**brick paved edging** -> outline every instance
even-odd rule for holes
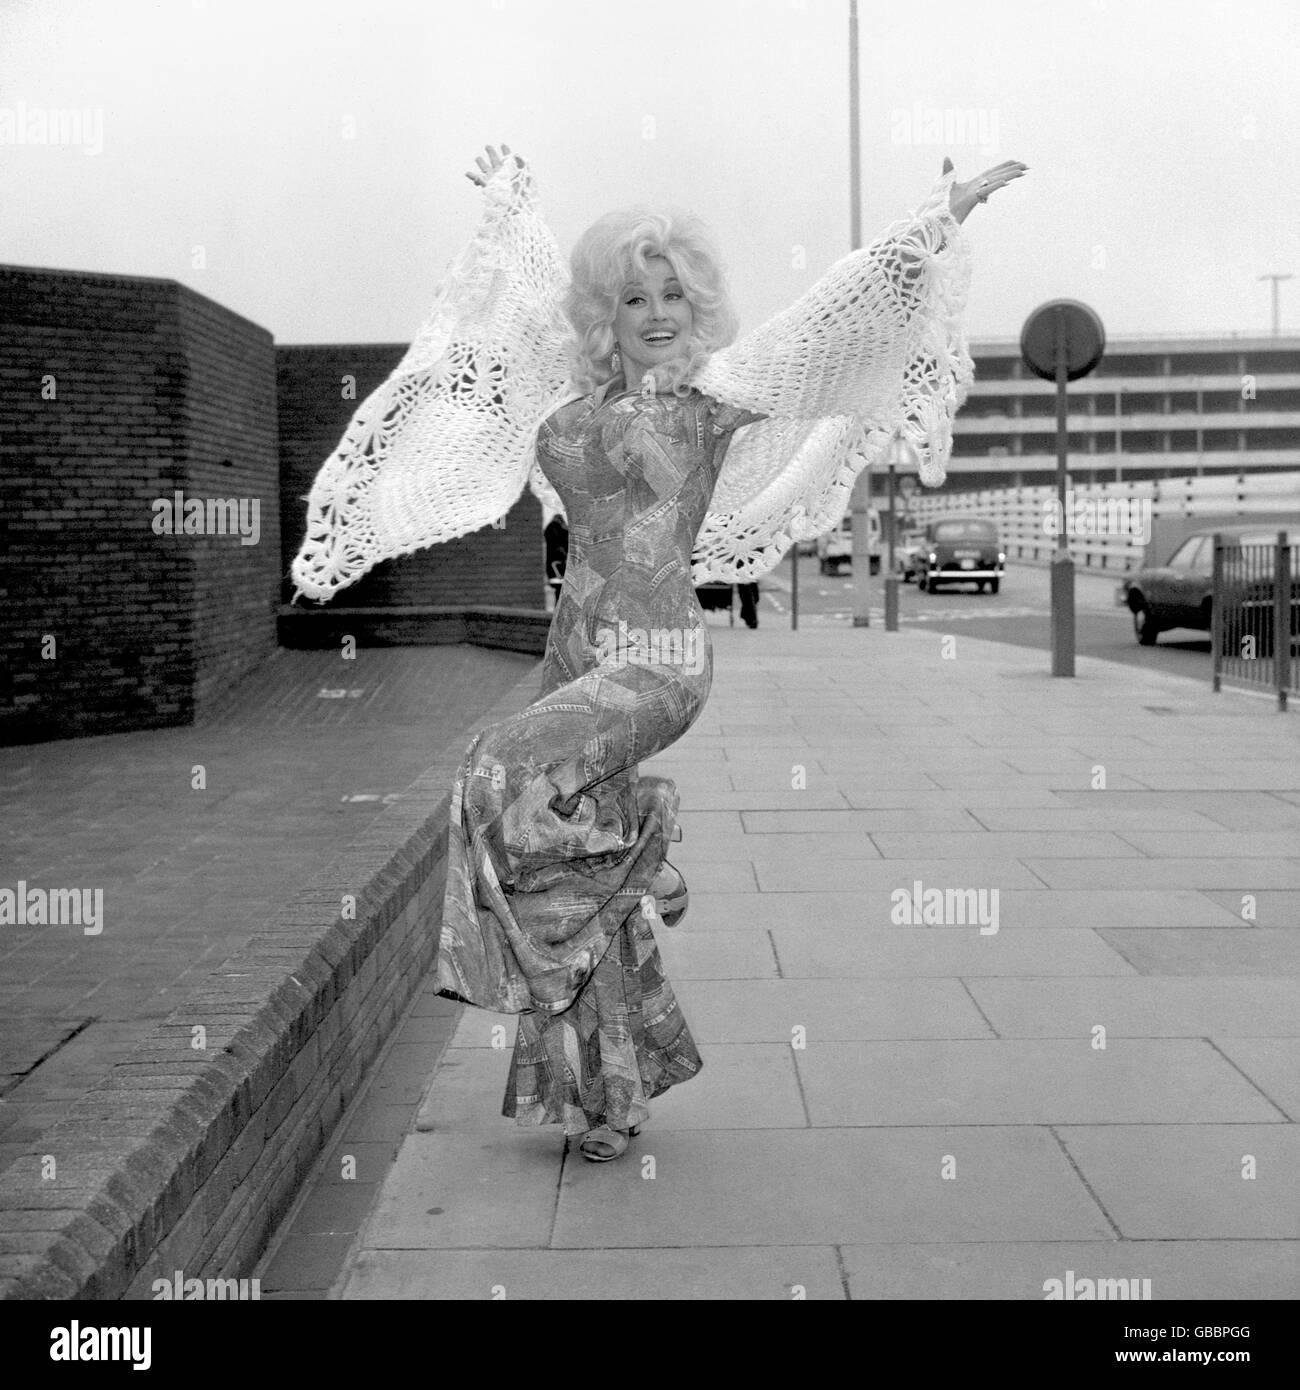
[[[153,1279],[247,1276],[433,960],[445,873],[449,788],[467,737],[445,750],[339,859],[332,869],[313,880],[124,1059],[26,1155],[0,1174],[0,1297],[9,1299],[150,1298]],[[504,719],[536,697],[534,672],[511,688],[476,727]],[[337,915],[345,894],[356,895],[355,919]],[[202,1050],[193,1045],[199,1027],[207,1031]],[[51,1157],[55,1173],[42,1176]]]

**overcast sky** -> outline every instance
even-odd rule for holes
[[[696,210],[716,229],[745,329],[786,305],[849,246],[847,0],[350,0],[0,0],[0,262],[172,277],[263,325],[284,343],[409,341],[448,262],[475,227],[481,196],[462,174],[484,143],[506,141],[532,162],[548,219],[566,255],[578,233],[605,210],[635,201]],[[1012,156],[1031,170],[967,222],[977,261],[967,330],[975,337],[1014,335],[1037,303],[1067,295],[1094,305],[1111,335],[1269,330],[1268,272],[1300,272],[1300,5],[1294,0],[932,0],[860,0],[863,229],[867,239],[924,195],[948,152],[964,177]],[[79,145],[38,144],[33,114],[70,107],[89,112]],[[1300,332],[1300,279],[1282,286],[1282,330]]]

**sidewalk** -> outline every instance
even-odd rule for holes
[[[1152,1298],[1294,1298],[1300,1291],[1300,1217],[1294,1197],[1300,1157],[1300,747],[1294,722],[1262,700],[1082,658],[1075,680],[1052,680],[1045,653],[931,632],[821,627],[792,634],[767,624],[757,632],[714,628],[714,693],[697,727],[646,769],[677,779],[685,840],[672,853],[693,891],[687,922],[655,933],[706,1064],[700,1076],[653,1102],[651,1122],[617,1163],[588,1164],[551,1128],[525,1130],[498,1116],[515,1021],[422,995],[261,1270],[264,1295],[351,1298],[1043,1298],[1048,1279],[1150,1279]],[[984,916],[917,925],[903,923],[898,902],[934,889],[984,891]]]

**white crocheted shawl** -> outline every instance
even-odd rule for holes
[[[974,374],[960,322],[969,280],[968,246],[948,207],[952,173],[941,177],[923,204],[865,248],[842,257],[793,305],[707,361],[690,383],[719,401],[769,416],[735,432],[693,555],[693,581],[754,579],[773,568],[792,542],[821,535],[844,515],[856,474],[882,456],[897,433],[918,450],[922,483],[940,485],[951,447],[952,421]],[[550,511],[563,507],[535,463],[535,441],[540,422],[575,395],[564,344],[571,331],[560,304],[569,278],[554,237],[542,219],[531,174],[511,157],[487,180],[483,222],[441,282],[431,312],[397,368],[358,407],[337,449],[323,465],[309,493],[306,536],[291,569],[299,594],[324,601],[382,561],[478,530],[503,518],[527,484]]]

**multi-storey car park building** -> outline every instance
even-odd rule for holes
[[[1069,472],[1074,483],[1281,470],[1300,470],[1300,335],[1213,337],[1160,336],[1112,339],[1096,371],[1069,386]],[[1055,385],[1035,377],[1021,361],[1018,339],[981,339],[970,345],[976,368],[975,382],[956,421],[949,487],[963,490],[1051,483],[1055,474]]]

